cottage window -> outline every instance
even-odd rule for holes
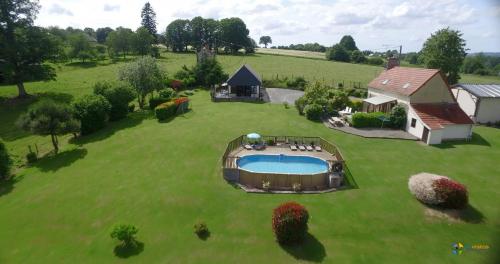
[[[415,128],[416,124],[416,119],[414,118],[412,118],[411,123],[411,127],[414,128]]]

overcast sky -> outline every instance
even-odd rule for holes
[[[176,18],[190,19],[196,16],[218,19],[229,17],[240,17],[245,21],[252,37],[257,41],[261,35],[271,35],[274,45],[284,45],[311,42],[316,42],[328,46],[338,42],[343,35],[349,34],[354,37],[359,48],[380,51],[403,44],[403,52],[420,50],[425,39],[438,29],[448,27],[462,31],[470,52],[489,51],[500,52],[500,0],[409,0],[405,1],[391,0],[241,0],[234,1],[226,0],[179,0],[173,1],[151,0],[150,2],[156,12],[159,32],[163,32],[168,24]],[[121,26],[136,29],[140,24],[140,11],[146,0],[41,0],[42,9],[36,21],[36,25],[84,28],[89,27],[95,28],[108,26],[114,28]]]

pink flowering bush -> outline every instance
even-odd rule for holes
[[[424,173],[420,173],[409,178],[408,186],[411,193],[421,202],[430,205],[436,205],[448,208],[460,209],[465,207],[468,202],[468,193],[465,186],[444,176],[430,174]]]

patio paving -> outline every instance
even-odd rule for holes
[[[274,103],[281,103],[286,102],[289,104],[293,105],[297,99],[303,95],[305,93],[302,91],[290,89],[276,88],[267,88],[264,90],[266,90],[269,100],[269,102]]]
[[[328,121],[324,121],[325,126],[342,132],[367,138],[381,138],[396,139],[413,140],[417,141],[419,139],[405,131],[401,130],[397,130],[386,128],[363,128],[363,129],[346,126],[340,127],[335,127],[331,125]]]
[[[324,160],[336,160],[335,156],[324,150],[319,152],[314,150],[315,151],[303,151],[299,150],[293,151],[289,148],[289,145],[284,145],[282,146],[268,146],[262,150],[247,150],[242,147],[237,148],[237,149],[230,153],[230,156],[243,157],[241,156],[260,154],[277,155],[282,154],[292,156],[310,156],[320,158]]]

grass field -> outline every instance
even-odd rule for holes
[[[279,55],[287,56],[300,57],[326,60],[325,55],[325,53],[321,52],[304,51],[294,50],[279,49],[261,48],[256,48],[256,53],[264,54]]]
[[[336,263],[498,263],[500,259],[498,252],[500,229],[499,187],[500,130],[475,126],[473,141],[431,147],[412,141],[373,139],[364,139],[331,130],[321,124],[308,121],[293,109],[286,109],[281,105],[242,103],[211,103],[207,91],[199,91],[192,98],[192,111],[167,123],[158,123],[149,112],[136,112],[126,119],[111,124],[102,131],[63,144],[62,151],[58,156],[44,158],[31,167],[18,170],[14,181],[2,184],[0,188],[0,263],[114,263],[122,260],[113,253],[116,242],[109,237],[109,228],[117,222],[133,223],[139,227],[138,240],[144,244],[144,250],[126,260],[132,263],[288,263],[295,260]],[[247,194],[229,185],[222,179],[220,163],[227,141],[250,131],[264,134],[320,136],[338,145],[359,188],[320,195],[267,195]],[[447,175],[466,184],[470,192],[470,206],[462,221],[452,221],[430,215],[430,211],[411,196],[407,188],[408,176],[423,171]],[[42,95],[66,99],[91,92],[90,86],[96,81],[115,78],[118,63],[93,67],[67,66],[61,68],[56,82],[26,84],[28,91],[58,93]],[[310,213],[310,235],[302,248],[282,248],[274,240],[271,228],[271,212],[280,202],[294,200],[305,205]],[[14,119],[29,105],[6,99],[0,103],[0,135],[11,151],[23,157],[29,143],[50,144],[49,139],[23,133],[13,126]],[[451,244],[458,241],[469,244],[477,243],[488,244],[492,248],[481,252],[469,251],[458,257],[451,253]],[[265,69],[276,60],[300,60],[292,57],[262,55],[260,65],[258,56],[246,58],[253,61],[257,70]],[[170,72],[189,62],[192,55],[179,54],[163,60],[164,67]],[[193,234],[193,224],[200,219],[206,221],[212,235],[204,242]],[[229,56],[221,59],[226,69],[236,68],[240,58]],[[0,86],[0,96],[15,96],[15,88]]]

